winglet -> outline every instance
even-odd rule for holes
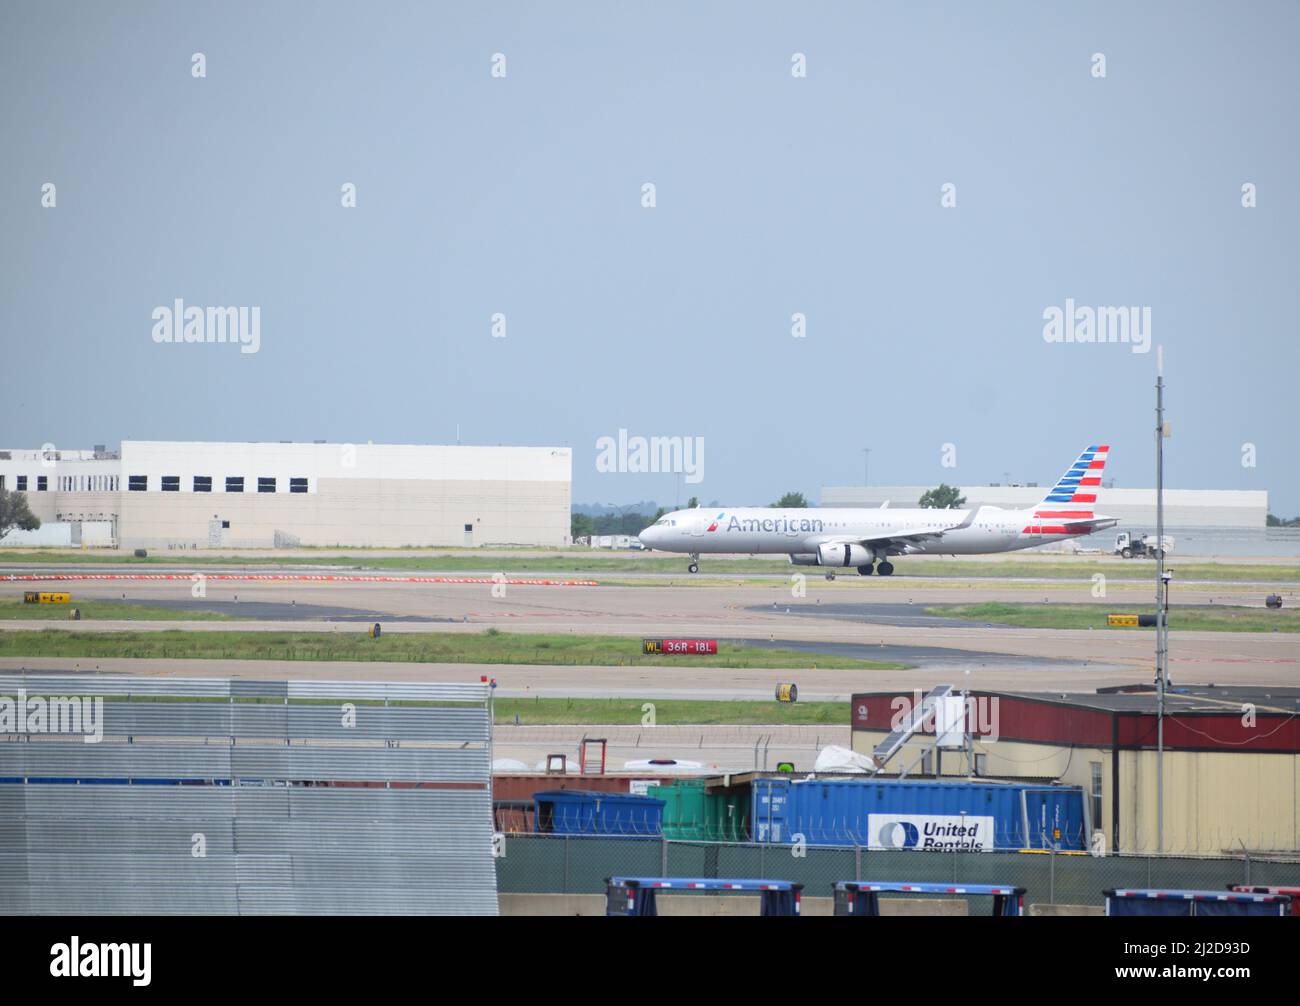
[[[959,524],[949,528],[945,529],[944,533],[962,529],[971,526],[980,507],[971,507],[965,519]]]

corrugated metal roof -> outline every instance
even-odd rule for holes
[[[99,741],[26,716],[0,736],[0,912],[18,914],[495,914],[497,910],[490,783],[491,735],[487,686],[334,682],[268,682],[55,675],[0,675],[0,699],[43,699],[56,696],[102,700]]]

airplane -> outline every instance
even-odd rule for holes
[[[891,575],[895,571],[890,556],[921,554],[969,555],[1007,552],[1088,535],[1116,525],[1119,521],[1093,512],[1109,449],[1107,444],[1087,447],[1039,504],[1023,510],[984,506],[962,510],[929,508],[890,508],[888,502],[878,508],[790,508],[685,509],[668,513],[638,535],[647,548],[690,555],[689,573],[698,573],[700,555],[709,553],[788,554],[793,565],[825,566],[827,579],[834,579],[836,569],[853,568],[861,575]]]

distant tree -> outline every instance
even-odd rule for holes
[[[693,496],[688,499],[687,508],[692,509],[696,508],[700,505],[698,497]]]
[[[771,508],[807,508],[809,505],[804,495],[800,492],[787,492],[779,499],[771,505]]]
[[[586,537],[593,533],[594,524],[592,518],[586,514],[576,513],[571,514],[571,537],[575,540],[580,537]]]
[[[15,528],[27,531],[39,529],[41,522],[30,510],[25,493],[0,489],[0,538]]]
[[[1295,527],[1300,526],[1300,517],[1288,519],[1282,518],[1270,513],[1266,519],[1266,526],[1271,527]]]
[[[925,492],[919,500],[919,506],[923,508],[939,508],[943,509],[963,507],[966,503],[966,498],[961,495],[958,488],[942,483],[937,487]]]

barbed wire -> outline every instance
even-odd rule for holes
[[[944,852],[1008,851],[1013,852],[1054,852],[1100,856],[1176,856],[1193,858],[1272,859],[1300,862],[1300,850],[1295,833],[1242,833],[1234,829],[1199,830],[1182,841],[1166,840],[1161,849],[1153,836],[1142,833],[1122,835],[1118,850],[1100,829],[1089,833],[1078,822],[1058,828],[1033,823],[1027,838],[1019,827],[988,830],[972,823],[970,836],[938,836],[928,843],[916,830],[893,829],[891,834],[872,833],[858,817],[791,818],[769,827],[759,821],[760,834],[755,835],[748,815],[728,821],[683,814],[660,822],[652,816],[599,820],[590,812],[559,810],[538,825],[533,808],[496,808],[495,830],[512,835],[535,834],[562,837],[644,838],[667,841],[762,845],[771,848],[805,847]]]

